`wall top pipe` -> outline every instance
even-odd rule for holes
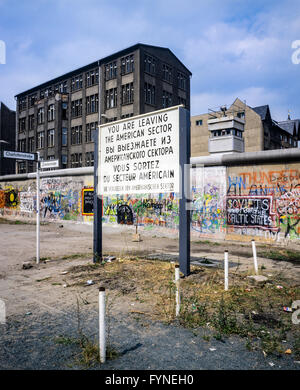
[[[280,149],[264,151],[253,152],[237,153],[216,155],[212,155],[197,157],[191,157],[190,162],[193,165],[200,164],[206,166],[210,166],[223,165],[227,166],[234,165],[244,165],[248,163],[252,164],[278,162],[282,163],[284,161],[300,161],[300,149],[296,148],[291,148],[289,149]]]

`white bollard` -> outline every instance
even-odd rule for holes
[[[224,288],[226,292],[228,289],[228,250],[225,250],[224,255]]]
[[[99,291],[99,343],[100,357],[100,361],[101,363],[105,363],[106,359],[106,336],[105,315],[105,288],[100,286]]]
[[[180,311],[180,293],[179,289],[180,273],[179,265],[175,265],[175,275],[176,293],[176,316],[178,316]]]
[[[252,249],[253,253],[254,267],[256,275],[258,274],[258,267],[257,258],[256,247],[255,240],[252,240]]]

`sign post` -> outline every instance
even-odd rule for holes
[[[102,196],[121,195],[173,193],[177,194],[179,198],[179,263],[181,272],[185,275],[190,274],[190,214],[188,201],[190,200],[189,170],[190,154],[190,127],[189,112],[180,105],[105,124],[99,126],[99,132],[95,139],[94,216],[94,256],[102,253]]]
[[[190,205],[189,203],[191,199],[190,192],[190,112],[181,108],[180,123],[179,121],[180,141],[180,151],[181,185],[181,196],[179,202],[179,259],[180,271],[186,276],[190,274]]]
[[[39,165],[40,163],[40,156],[39,152],[37,152],[36,171],[36,178],[37,182],[36,184],[37,188],[36,205],[36,263],[39,264],[40,260],[40,169]]]
[[[7,158],[11,158],[19,160],[25,160],[36,161],[36,181],[37,179],[36,185],[37,189],[36,202],[36,263],[39,264],[40,258],[40,170],[39,172],[40,166],[39,168],[40,160],[40,156],[39,152],[35,153],[26,153],[15,151],[4,151],[3,156],[3,157]]]
[[[97,129],[94,134],[94,205],[93,209],[94,214],[93,233],[93,263],[102,262],[102,198],[100,193],[98,193],[98,185],[99,163],[99,156],[98,158],[99,150],[99,137],[100,127],[97,132]]]

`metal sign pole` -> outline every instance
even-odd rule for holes
[[[179,261],[180,271],[187,277],[190,273],[190,212],[189,208],[190,194],[190,165],[189,167],[190,159],[190,114],[188,110],[179,107],[180,154],[181,181],[180,185],[181,195],[179,202]]]
[[[98,131],[96,130],[94,134],[94,147],[95,145],[94,152],[94,211],[93,234],[94,234],[93,241],[93,263],[102,262],[102,198],[100,193],[98,196],[98,171],[99,139],[100,130],[98,127]]]
[[[40,159],[40,155],[38,151],[37,153],[37,157],[36,168],[37,166],[36,179],[37,194],[36,199],[36,263],[39,264],[40,260],[40,173],[39,169]]]

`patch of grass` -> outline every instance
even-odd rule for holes
[[[55,343],[63,345],[70,345],[79,344],[79,340],[77,338],[73,338],[66,336],[60,335],[54,339]]]
[[[283,311],[283,306],[291,306],[292,302],[300,298],[300,286],[289,287],[288,280],[284,280],[279,273],[272,276],[272,283],[268,283],[263,286],[256,287],[249,285],[248,272],[244,272],[231,270],[229,277],[230,281],[228,291],[224,292],[224,275],[223,270],[191,265],[191,274],[186,278],[181,278],[180,283],[181,306],[179,316],[175,317],[175,304],[176,288],[174,281],[175,272],[174,265],[169,262],[127,256],[103,266],[98,265],[77,266],[69,270],[69,276],[78,282],[93,279],[96,283],[100,280],[102,285],[114,295],[120,297],[126,293],[131,301],[138,301],[138,310],[155,320],[163,321],[169,324],[176,320],[182,326],[195,330],[201,328],[209,331],[209,336],[222,340],[231,335],[236,335],[246,339],[246,345],[247,349],[264,350],[265,354],[280,353],[281,340],[286,340],[288,335],[292,344],[300,335],[300,327],[292,324],[291,319],[291,314]],[[278,284],[283,285],[282,289],[275,288]]]
[[[60,258],[63,260],[69,260],[73,259],[84,258],[91,257],[92,255],[92,253],[76,253],[74,254],[66,255]]]
[[[300,263],[300,251],[285,249],[271,249],[267,251],[258,251],[258,255],[262,257],[268,258],[273,260],[282,261],[288,261],[298,263]]]
[[[196,240],[198,241],[194,241],[191,243],[200,244],[209,245],[216,246],[220,246],[221,244],[217,242],[213,242],[208,240]]]

